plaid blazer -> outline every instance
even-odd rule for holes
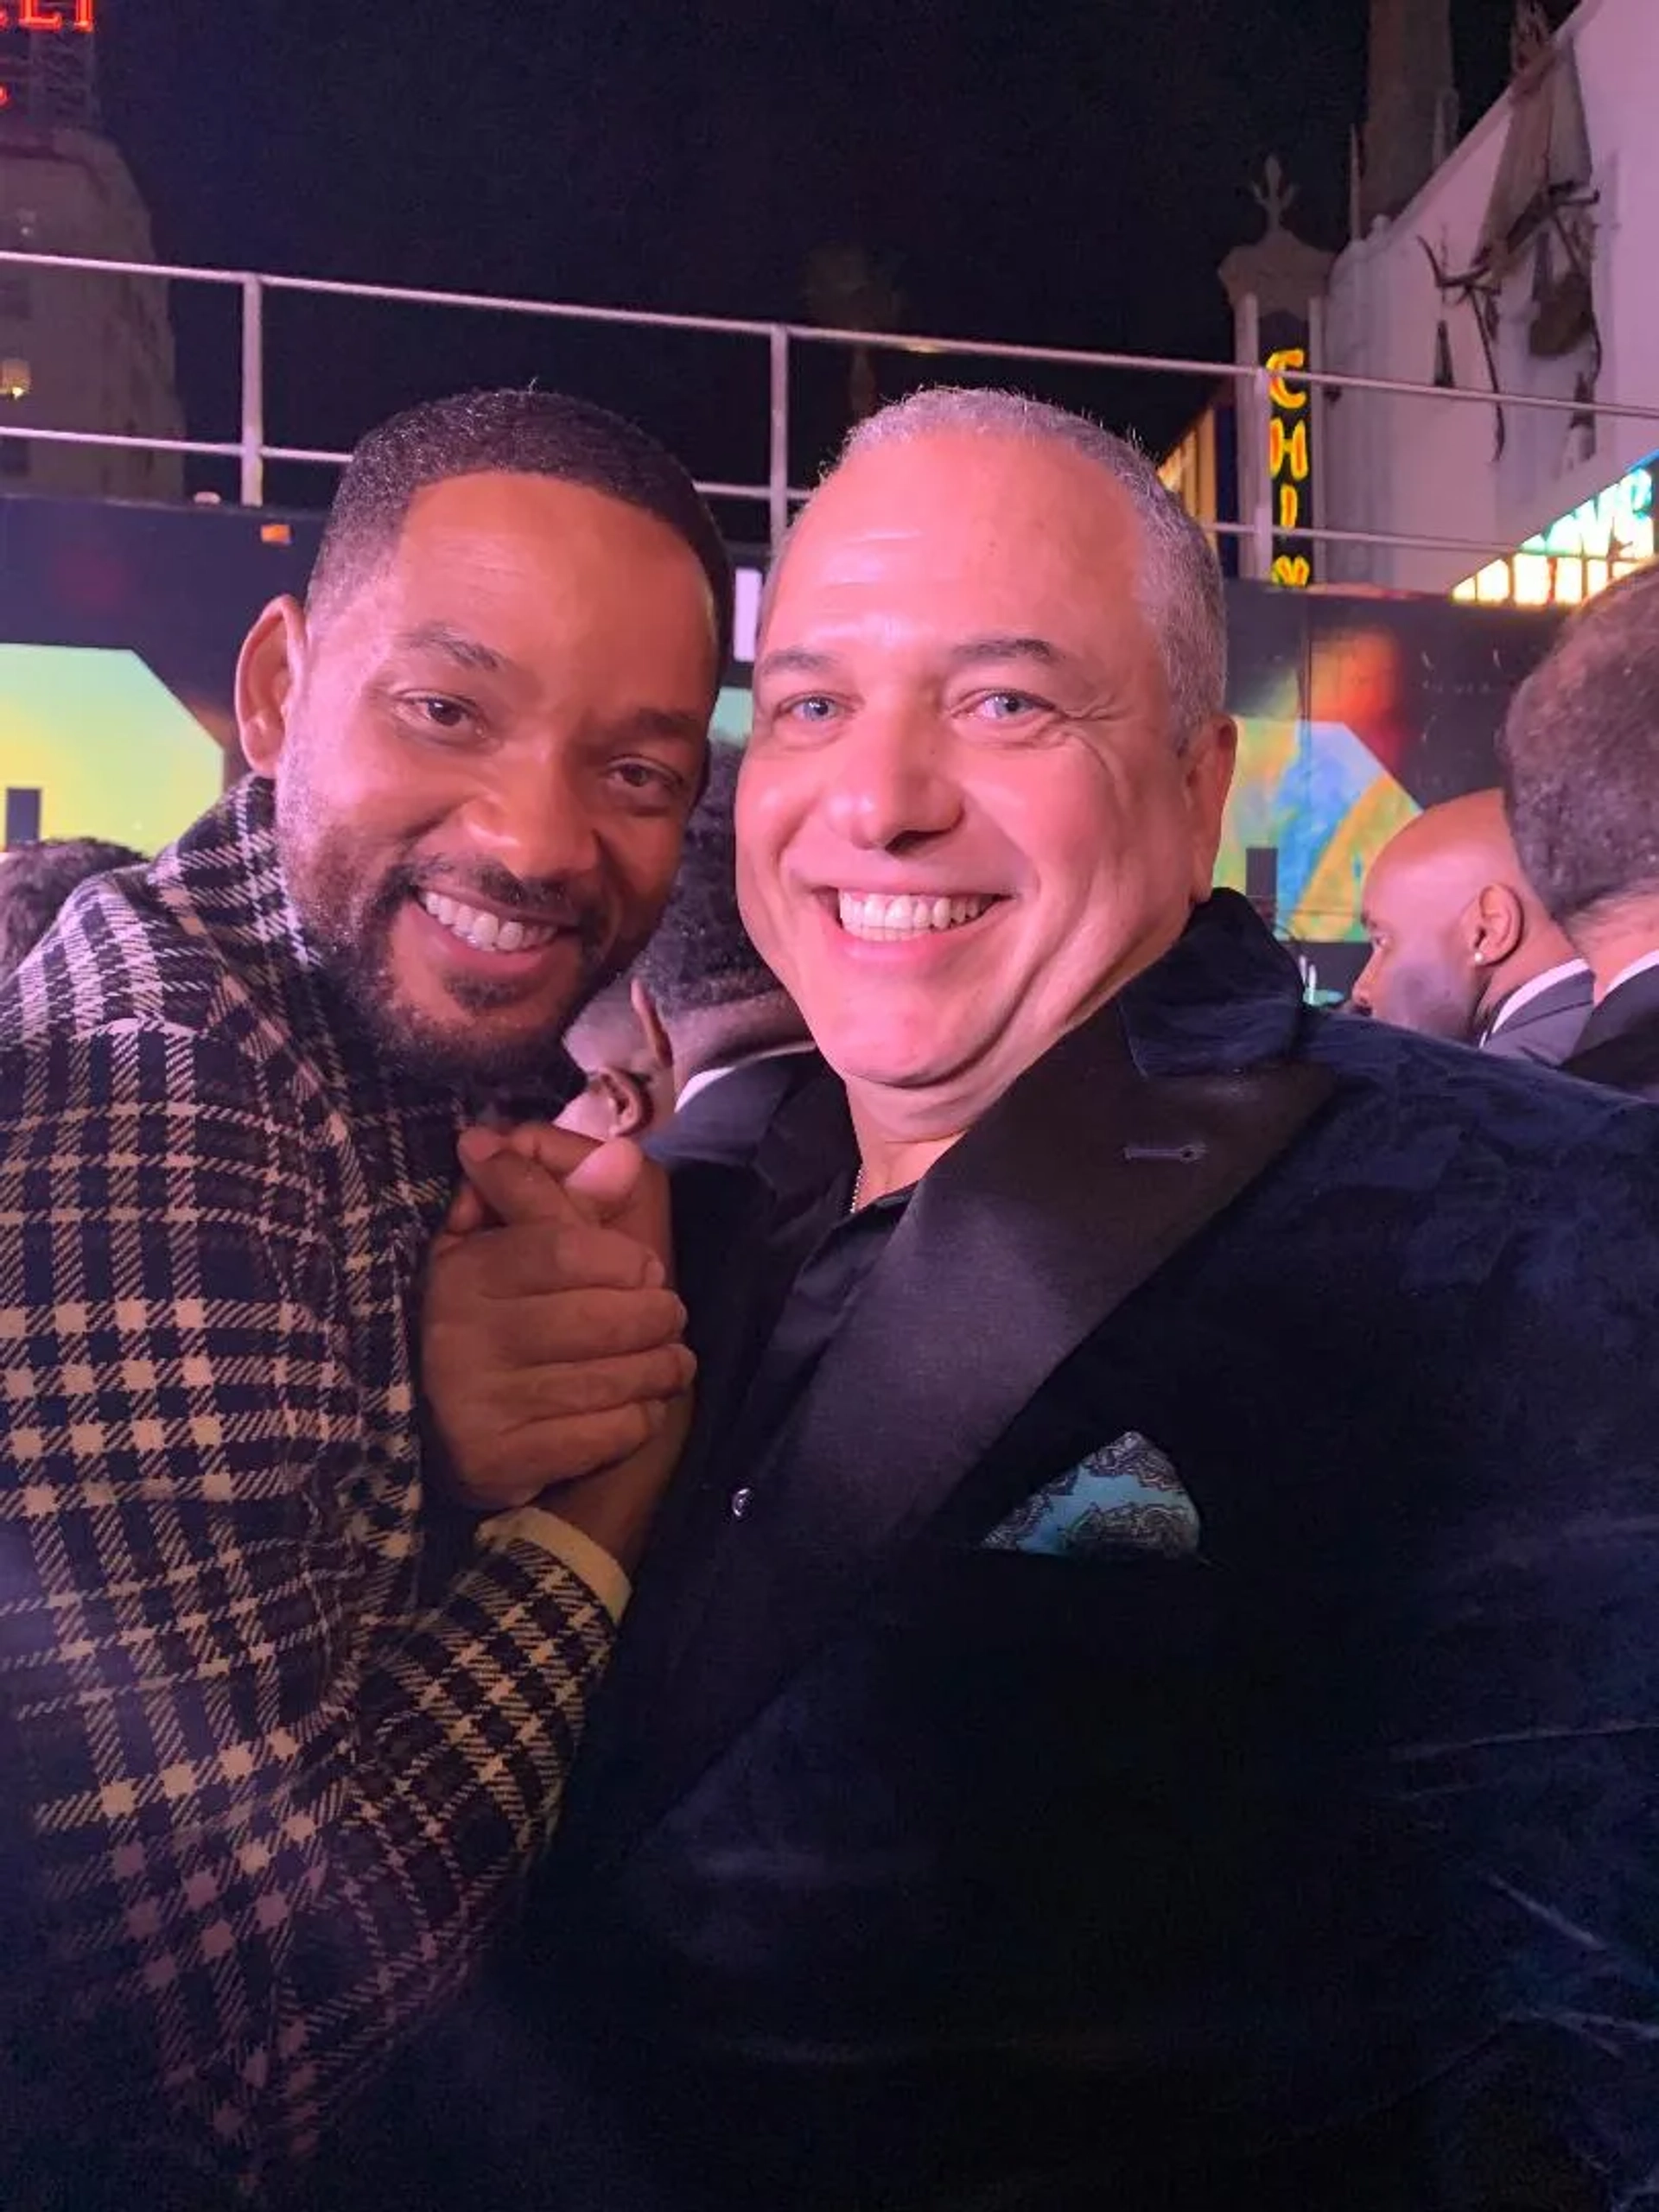
[[[0,998],[0,1700],[8,1821],[23,1844],[37,1970],[23,2034],[69,2019],[68,2045],[98,2056],[97,2112],[127,2088],[119,2123],[249,2190],[298,2153],[397,2039],[454,1990],[555,1816],[588,1694],[609,1655],[613,1624],[590,1589],[554,1552],[499,1523],[430,1606],[417,1604],[421,1459],[412,1340],[416,1274],[454,1181],[458,1101],[394,1079],[331,998],[286,898],[276,858],[270,786],[247,779],[156,863],[87,886]]]

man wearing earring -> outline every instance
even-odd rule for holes
[[[1572,1052],[1590,1013],[1592,985],[1589,969],[1548,914],[1522,869],[1505,823],[1500,792],[1488,789],[1427,809],[1382,849],[1365,880],[1362,912],[1372,951],[1351,995],[1352,1009],[1405,1027],[1507,1056],[1554,1066]]]

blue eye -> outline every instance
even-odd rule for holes
[[[1031,713],[1046,710],[1046,703],[1033,696],[1013,690],[1000,690],[985,694],[973,702],[969,710],[982,719],[995,721],[1013,720]]]

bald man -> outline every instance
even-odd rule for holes
[[[1571,1053],[1590,1014],[1592,984],[1590,972],[1547,912],[1521,869],[1505,821],[1500,792],[1494,789],[1478,791],[1426,810],[1378,853],[1365,881],[1361,914],[1372,950],[1351,995],[1354,1009],[1399,1026],[1503,1055],[1556,1065]]]

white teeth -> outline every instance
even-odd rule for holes
[[[978,918],[993,901],[988,895],[948,897],[907,894],[895,896],[842,891],[837,894],[839,921],[849,933],[866,939],[889,939],[956,928]]]
[[[442,893],[425,893],[420,894],[420,903],[431,918],[477,950],[505,953],[537,949],[552,942],[559,931],[551,925],[528,924],[515,918],[504,920],[493,912],[474,909]]]

